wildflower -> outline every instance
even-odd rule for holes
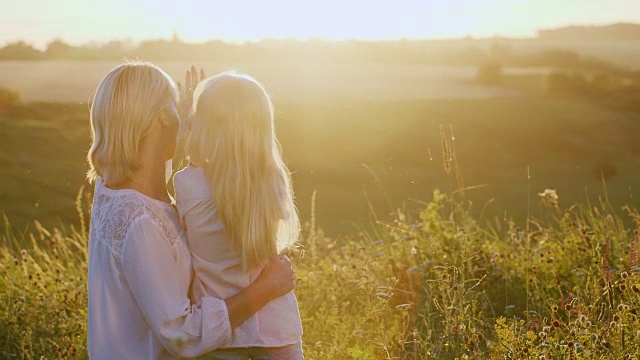
[[[619,304],[617,307],[617,311],[623,311],[624,309],[624,308],[623,304]]]
[[[619,289],[623,292],[625,292],[627,288],[627,287],[625,283],[621,283],[619,286]]]
[[[566,304],[565,303],[564,307],[566,311],[570,311],[572,307],[572,304],[570,303]]]
[[[640,292],[640,289],[637,284],[633,284],[632,287],[631,286],[633,292],[636,293]]]
[[[592,324],[588,319],[584,324],[585,327],[587,328],[591,327]]]
[[[587,317],[583,314],[581,316],[580,314],[579,321],[579,322],[583,324],[584,323],[587,321]]]
[[[550,207],[558,208],[559,205],[557,193],[555,189],[545,189],[544,192],[538,194],[541,198],[543,205]]]
[[[557,305],[553,305],[551,308],[552,312],[556,312],[558,311],[558,307]]]
[[[570,336],[573,337],[577,336],[577,330],[574,328],[573,327],[570,331]]]
[[[552,323],[552,325],[554,328],[558,328],[561,327],[561,323],[557,320],[554,320]]]
[[[628,273],[625,271],[624,270],[621,274],[622,279],[626,279],[628,277]]]
[[[620,320],[620,316],[618,314],[614,314],[613,319],[614,322],[618,322]]]
[[[617,322],[615,321],[611,321],[609,325],[610,328],[613,328],[617,326]]]

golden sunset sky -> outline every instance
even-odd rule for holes
[[[415,1],[399,0],[375,1],[325,0],[321,1],[285,0],[234,0],[216,1],[174,0],[115,0],[103,1],[69,0],[0,0],[2,11],[0,15],[0,45],[14,40],[25,40],[41,47],[54,38],[60,38],[75,44],[93,41],[103,42],[112,39],[131,39],[168,38],[176,31],[185,41],[200,41],[216,38],[232,41],[256,40],[263,38],[300,38],[316,37],[334,39],[450,38],[471,35],[475,37],[490,37],[496,35],[516,37],[531,37],[539,29],[575,24],[604,24],[616,22],[640,22],[640,0],[429,0]]]

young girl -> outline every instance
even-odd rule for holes
[[[176,203],[181,220],[186,229],[195,271],[192,294],[196,300],[204,296],[229,297],[250,285],[256,278],[271,256],[284,251],[296,241],[299,233],[299,221],[294,204],[289,171],[283,161],[275,135],[273,106],[264,88],[251,76],[235,73],[223,73],[202,81],[195,90],[186,148],[190,164],[175,175]],[[209,354],[208,359],[303,359],[301,344],[302,327],[295,294],[291,293],[272,301],[234,330],[231,341],[222,349]]]

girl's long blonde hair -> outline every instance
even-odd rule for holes
[[[273,105],[263,86],[250,76],[236,73],[223,73],[200,82],[195,91],[191,117],[189,123],[190,129],[186,145],[186,153],[191,163],[203,169],[211,187],[213,199],[222,221],[227,235],[240,255],[243,269],[251,269],[265,263],[269,257],[289,247],[296,241],[299,234],[299,219],[294,205],[290,174],[283,160],[275,134]]]

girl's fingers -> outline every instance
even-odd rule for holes
[[[184,91],[184,95],[187,95],[189,90],[191,86],[191,78],[189,70],[188,69],[185,75],[185,82]]]
[[[195,66],[192,65],[190,70],[191,74],[191,83],[192,87],[189,89],[192,91],[194,90],[198,83],[198,73],[195,67]]]
[[[203,68],[200,68],[200,81],[203,81],[205,78],[205,73]]]

